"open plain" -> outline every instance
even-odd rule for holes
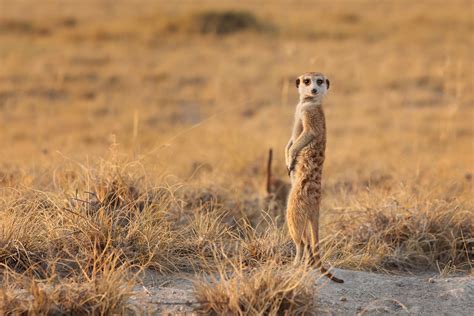
[[[473,315],[474,294],[474,162],[473,1],[335,1],[220,1],[118,1],[0,0],[0,313],[33,314],[193,313],[251,315],[272,314],[371,315],[389,313],[424,315]],[[331,79],[331,87],[325,103],[328,140],[323,176],[322,221],[321,225],[323,260],[345,279],[345,285],[325,284],[316,271],[290,265],[295,251],[284,224],[284,202],[265,192],[267,149],[274,148],[273,177],[287,181],[283,150],[289,137],[297,95],[293,80],[305,71],[320,71]]]

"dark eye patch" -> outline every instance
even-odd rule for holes
[[[304,81],[303,81],[305,85],[309,85],[311,81],[310,79],[304,79]]]
[[[321,79],[317,79],[316,83],[319,85],[322,85],[324,81]]]

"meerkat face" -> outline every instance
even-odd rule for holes
[[[319,73],[312,72],[310,73],[306,73],[302,75],[296,79],[296,86],[300,95],[300,99],[314,100],[315,101],[320,100],[324,97],[328,90],[330,85],[329,81],[323,74]]]

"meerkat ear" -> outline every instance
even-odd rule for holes
[[[326,78],[327,89],[329,89],[330,85],[330,81],[327,79]]]
[[[296,87],[299,88],[300,83],[300,79],[298,79],[300,78],[296,79]]]

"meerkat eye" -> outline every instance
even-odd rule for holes
[[[303,81],[305,85],[309,85],[311,81],[310,79],[304,79],[304,81]]]
[[[322,85],[324,81],[321,79],[317,79],[316,83],[319,85]]]

